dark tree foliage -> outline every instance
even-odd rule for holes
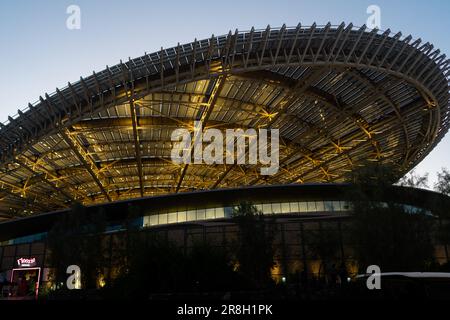
[[[390,200],[389,194],[396,176],[396,170],[384,164],[375,163],[366,165],[359,170],[354,170],[350,180],[352,187],[348,195],[352,208],[352,222],[348,237],[355,246],[356,257],[363,273],[367,265],[379,265],[382,272],[393,271],[418,271],[425,270],[427,266],[433,259],[432,227],[436,220],[421,210],[414,210],[396,202],[395,199]]]
[[[62,214],[58,220],[53,226],[48,234],[48,244],[51,255],[51,264],[55,267],[53,276],[58,284],[63,284],[62,288],[65,287],[67,277],[66,270],[69,265],[78,265],[81,270],[81,277],[82,287],[88,289],[95,289],[97,285],[97,280],[105,263],[101,235],[104,231],[106,226],[105,214],[102,208],[94,215],[87,215],[84,207],[77,204],[68,213]]]
[[[415,213],[409,213],[400,205],[388,204],[387,207],[373,205],[363,206],[356,205],[354,208],[354,217],[353,228],[351,228],[351,237],[356,245],[356,253],[360,266],[364,269],[370,265],[378,265],[383,272],[392,271],[425,271],[428,265],[433,259],[433,246],[431,236],[431,219],[421,212]]]
[[[117,248],[120,253],[116,256],[119,256],[121,261],[117,261],[120,266],[127,270],[129,267],[134,255],[141,249],[143,245],[142,234],[139,234],[140,224],[136,222],[139,217],[141,217],[141,208],[137,206],[129,205],[127,212],[127,217],[123,226],[124,228],[123,238],[123,242],[121,246]]]
[[[119,298],[148,298],[151,293],[172,292],[177,292],[182,286],[179,275],[184,263],[182,254],[177,247],[161,239],[155,238],[147,242],[143,240],[139,241],[135,238],[134,245],[129,247],[127,268],[123,268],[118,278],[113,281],[112,288],[108,293]]]
[[[208,292],[235,290],[240,289],[241,280],[238,274],[234,272],[229,253],[221,248],[213,247],[209,244],[204,242],[199,242],[194,244],[187,257],[186,270],[188,270],[186,277],[188,282],[188,287],[194,287],[196,291],[200,292],[205,291],[210,291]]]
[[[449,251],[450,239],[450,210],[449,201],[444,198],[439,198],[439,200],[434,203],[434,211],[438,213],[439,217],[438,240],[444,245],[444,249],[447,260],[449,260],[450,255]],[[437,172],[437,181],[434,186],[434,190],[445,195],[450,196],[450,172],[446,168],[442,168],[441,172]],[[444,269],[447,271],[450,271],[450,263],[448,261]]]
[[[206,243],[197,243],[185,254],[180,248],[160,237],[149,235],[149,239],[136,238],[129,254],[128,268],[121,273],[104,291],[107,298],[146,299],[156,296],[160,298],[165,296],[190,295],[205,292],[221,292],[231,289],[239,283],[238,277],[233,270],[227,252],[219,248],[213,247]]]
[[[266,287],[272,284],[271,271],[275,265],[273,244],[276,230],[275,223],[266,219],[261,212],[259,212],[255,206],[248,202],[244,202],[234,209],[233,217],[239,228],[239,241],[234,245],[235,249],[235,255],[238,265],[238,271],[249,281],[249,285],[255,288],[261,288]]]
[[[134,227],[132,222],[136,214],[133,209],[129,210],[129,217],[126,229],[122,235],[127,243],[121,253],[124,257],[124,265],[120,270],[119,276],[108,285],[104,292],[107,297],[114,298],[130,298],[145,299],[161,295],[188,295],[229,291],[265,287],[271,283],[271,270],[274,265],[273,249],[274,229],[271,223],[266,222],[254,206],[248,203],[244,203],[239,206],[234,215],[240,231],[240,240],[233,245],[235,249],[232,253],[203,241],[195,242],[186,252],[163,237],[159,236],[154,233],[144,234]],[[238,272],[236,268],[235,260],[237,260]]]
[[[438,180],[434,185],[434,189],[439,192],[446,195],[450,196],[450,173],[446,168],[442,168],[441,172],[437,172]]]
[[[119,235],[123,245],[115,252],[119,258],[116,262],[119,268],[119,276],[108,284],[103,292],[108,298],[147,299],[156,295],[175,295],[179,294],[186,295],[205,292],[223,291],[234,287],[239,282],[230,262],[229,254],[224,249],[211,246],[209,243],[197,242],[186,252],[162,236],[155,233],[148,233],[142,232],[136,223],[136,219],[142,216],[139,208],[130,205],[128,209],[128,216],[124,226],[125,230]]]
[[[308,245],[309,252],[313,258],[320,259],[321,264],[319,273],[327,272],[328,268],[332,265],[336,263],[338,259],[340,247],[340,240],[339,230],[333,227],[325,226],[321,224],[319,230],[313,230],[309,231],[305,237],[305,239]]]
[[[401,186],[419,188],[428,188],[428,177],[429,177],[428,173],[420,174],[417,173],[413,170],[398,181],[398,184]]]

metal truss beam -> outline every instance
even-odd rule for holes
[[[285,133],[294,144],[282,137],[283,159],[287,159],[282,170],[292,169],[294,176],[302,172],[302,166],[312,164],[316,171],[301,179],[313,176],[334,179],[333,170],[346,164],[346,156],[349,162],[364,157],[375,159],[387,154],[398,163],[404,162],[403,172],[417,163],[442,139],[450,126],[449,99],[450,62],[429,43],[422,45],[420,40],[412,41],[411,37],[375,30],[367,31],[365,26],[356,30],[352,25],[334,27],[329,23],[325,26],[269,28],[233,33],[158,51],[105,69],[42,98],[28,110],[20,111],[18,117],[8,117],[9,123],[0,124],[0,162],[6,165],[14,163],[17,156],[26,154],[31,145],[45,143],[46,139],[60,141],[59,131],[74,127],[87,118],[109,116],[110,111],[128,107],[131,102],[136,104],[153,93],[173,90],[177,94],[193,84],[227,75],[237,81],[221,99],[226,99],[220,113],[229,111],[236,121],[250,121],[251,128],[257,125],[269,128],[273,125],[281,126],[287,123],[289,104],[298,103],[288,97],[282,98],[290,88],[282,79],[273,78],[258,87],[252,93],[246,83],[238,84],[239,79],[271,72],[296,81],[312,69],[346,71],[346,82],[333,76],[333,71],[305,90],[301,95],[307,103],[304,107],[311,108],[311,101],[318,101],[317,105],[330,116],[326,122],[327,129],[314,134],[316,121],[286,128]],[[90,154],[81,141],[81,136],[72,141],[70,135],[64,139],[85,169],[99,187],[99,194],[108,197],[109,185],[120,186],[107,178],[104,172],[112,173],[100,165],[115,156],[99,150],[101,162]],[[248,175],[255,170],[255,166],[234,166],[226,166],[218,181],[210,169],[189,171],[187,166],[170,169],[183,169],[172,185],[176,191],[185,190],[185,185],[200,186],[192,176],[197,174],[217,187],[234,168],[233,178],[240,174]],[[138,114],[127,120],[134,129],[134,164],[142,168],[145,159],[136,146],[143,143],[138,134],[141,127],[151,127],[150,123],[144,124],[145,119]],[[391,90],[377,91],[378,81],[372,83],[361,81],[358,76],[383,79],[400,84],[402,92],[385,94]],[[42,170],[24,163],[38,173],[30,175],[22,189],[41,176],[61,188],[61,182]],[[372,107],[367,115],[358,107],[363,105],[361,98],[366,103],[371,100],[380,104],[380,118],[371,120],[376,108]],[[15,165],[4,180],[22,184],[23,169]],[[205,100],[194,106],[194,101],[180,101],[168,102],[170,110],[175,102],[179,107],[185,103],[189,113],[209,103]],[[105,140],[104,128],[95,129],[86,125],[85,129],[92,139]],[[303,140],[296,140],[296,129],[306,126],[312,134]],[[27,192],[37,191],[39,197],[46,199],[47,189],[33,183],[34,188]],[[361,149],[348,152],[348,138],[360,143]],[[57,197],[51,198],[47,210],[59,205],[59,191]],[[388,131],[389,139],[398,144],[395,150],[385,144]],[[411,101],[422,100],[409,111],[405,96]],[[203,110],[192,119],[198,120],[210,113]],[[179,126],[172,113],[164,115],[171,119],[174,126]],[[112,135],[123,138],[123,130],[115,130]],[[401,110],[402,125],[399,119],[394,106]],[[265,101],[262,106],[244,100]],[[79,164],[68,163],[76,158],[69,156],[66,167]],[[151,102],[144,108],[152,108],[158,101]],[[270,102],[284,99],[284,105]],[[353,93],[351,88],[367,88]],[[245,117],[237,116],[241,107]],[[59,161],[64,162],[63,155],[56,155]],[[46,151],[50,149],[44,145],[38,149]],[[267,113],[267,117],[260,116],[254,113]],[[10,187],[15,194],[18,189],[14,186]],[[309,116],[299,115],[309,122]],[[344,105],[341,101],[355,101]],[[337,152],[335,160],[329,156]],[[138,170],[141,182],[143,172]],[[144,187],[140,181],[141,196]],[[161,111],[166,107],[161,101]],[[339,137],[337,143],[332,133]],[[402,155],[404,146],[408,153]],[[14,207],[20,209],[20,201]],[[14,202],[12,197],[5,202]],[[287,180],[280,176],[278,181]]]
[[[340,102],[337,97],[331,95],[313,86],[307,86],[302,92],[304,96],[314,99],[320,99],[326,106],[331,107],[338,117],[344,115],[349,119],[369,137],[373,142],[375,152],[380,153],[377,148],[378,144],[371,134],[367,122],[360,115],[355,112],[348,112],[348,110],[358,110],[353,106],[349,107]],[[292,86],[294,82],[292,79],[276,73],[264,70],[244,74],[240,76],[245,79],[252,79],[257,82],[259,79],[268,83],[273,83],[274,81],[280,85],[288,87]]]
[[[29,163],[29,159],[23,156],[21,156],[16,158],[16,163],[29,172],[33,175],[37,177],[51,188],[62,195],[70,201],[72,202],[76,202],[76,200],[70,195],[54,183],[49,180],[44,176],[49,173],[45,172],[43,176],[42,172],[35,171],[38,166],[35,165],[37,164],[32,165]],[[68,207],[68,205],[64,203],[62,205],[66,207]],[[43,169],[38,169],[41,170]]]
[[[387,93],[385,89],[383,89],[378,85],[374,84],[372,80],[365,75],[365,74],[358,70],[347,71],[349,75],[356,78],[360,82],[364,84],[369,89],[371,93],[380,98],[391,106],[392,109],[395,113],[398,119],[398,123],[402,128],[404,133],[405,147],[405,152],[404,163],[408,162],[408,156],[411,143],[409,139],[408,129],[407,128],[401,114],[400,108],[394,101]]]
[[[74,137],[75,133],[69,131],[70,129],[60,130],[60,134],[64,140],[69,146],[86,169],[92,177],[102,193],[110,203],[112,200],[101,181],[102,179],[104,182],[105,178],[104,175],[100,172],[95,162],[88,154],[84,148],[79,142],[75,136]]]
[[[319,165],[325,161],[318,161],[319,166],[316,164],[314,159],[322,159],[321,151],[330,149],[334,150],[337,146],[335,142],[331,141],[329,145],[323,147],[316,151],[312,152],[305,152],[301,150],[297,150],[287,156],[280,161],[280,168],[283,168],[285,163],[295,156],[299,154],[303,154],[303,158],[313,163],[314,168],[318,168],[324,172],[329,170]],[[361,133],[367,137],[367,133],[361,130],[359,134],[355,134],[345,137],[340,137],[339,139],[342,143],[342,145],[347,145],[351,142],[356,140],[361,139]],[[392,119],[396,118],[398,116],[394,111],[393,114],[377,124],[377,127],[381,127],[385,123],[390,123]],[[338,152],[336,157],[332,157],[334,159],[339,156],[344,156],[348,153],[342,151]],[[254,184],[261,180],[261,177],[258,177],[249,184]],[[377,150],[374,154],[378,160],[381,158],[378,154],[382,152]],[[420,107],[421,101],[416,101],[411,104]],[[418,109],[416,108],[406,106],[405,109],[411,110]],[[276,180],[279,174],[278,174],[270,178]],[[294,168],[290,167],[288,172],[293,172]],[[369,138],[368,140],[373,148],[373,143]],[[302,158],[295,160],[297,162],[303,159]],[[354,149],[346,147],[343,149]],[[359,107],[358,105],[353,107]],[[352,160],[348,159],[350,162]],[[346,108],[344,105],[344,109]],[[385,135],[388,133],[384,133]],[[421,103],[423,104],[426,102]]]
[[[291,103],[295,102],[312,84],[330,70],[327,69],[318,69],[312,70],[307,78],[299,81],[294,84],[287,89],[283,99],[275,106],[270,110],[274,116],[266,118],[263,127],[270,129],[274,123],[279,120],[283,113],[283,111],[289,107]],[[234,164],[233,165],[229,165],[226,169],[211,186],[212,190],[213,189],[217,188],[231,171],[239,165]]]
[[[16,162],[29,171],[33,171],[35,175],[49,185],[55,190],[60,193],[64,196],[69,200],[76,203],[79,199],[86,200],[86,195],[77,190],[70,185],[66,183],[65,179],[59,175],[57,171],[52,164],[51,166],[48,161],[45,161],[42,155],[34,161],[25,155],[17,156]],[[71,192],[71,193],[66,192],[60,185],[61,184]],[[52,167],[52,171],[45,168],[45,165],[48,165]],[[37,152],[34,148],[30,148],[33,150],[37,153]],[[71,194],[78,196],[74,198]]]
[[[214,82],[211,93],[205,97],[205,104],[203,109],[201,110],[197,116],[197,120],[201,121],[205,124],[208,120],[217,101],[221,91],[226,81],[227,75],[222,75],[217,78],[213,80]],[[182,171],[175,190],[176,194],[179,191],[188,168],[189,164],[185,164]],[[195,143],[195,135],[193,140],[192,138],[191,149],[191,157],[194,150],[192,148]]]
[[[341,154],[337,154],[330,159],[321,163],[322,165],[326,165],[326,164],[340,156],[348,154],[352,150],[353,150],[367,142],[362,140],[354,146],[346,150]],[[358,133],[342,138],[346,141],[356,141],[361,138],[362,133],[358,131]],[[396,117],[395,113],[389,117],[385,119],[380,123],[376,125],[381,126],[385,123],[389,123],[393,121]],[[412,106],[419,106],[423,103],[420,101],[415,101],[410,104]],[[291,180],[290,183],[295,182],[306,174],[302,174],[297,177]],[[326,152],[326,148],[322,150],[317,150],[320,152]],[[294,172],[295,168],[291,167],[290,171]],[[396,130],[396,127],[391,127],[391,130]],[[315,170],[319,167],[315,166],[312,170]],[[296,160],[297,164],[298,162],[303,159],[299,158],[301,159]],[[321,157],[318,153],[315,157]],[[414,108],[408,108],[408,107],[404,109],[416,109]],[[272,177],[274,179],[278,176],[276,175]],[[297,165],[297,167],[301,165],[301,163]],[[385,132],[386,135],[390,132]],[[332,149],[332,146],[328,147]]]
[[[43,199],[39,195],[29,190],[26,184],[22,187],[20,187],[2,180],[0,180],[0,190],[5,193],[9,196],[11,196],[15,198],[25,206],[25,208],[29,208],[35,211],[44,210],[47,208],[35,200],[38,199]],[[33,195],[34,199],[32,199],[27,195],[29,194]],[[53,202],[48,197],[49,203]],[[23,210],[23,206],[22,208],[19,210]],[[59,206],[60,204],[56,205]]]
[[[143,170],[141,156],[141,146],[139,138],[138,125],[139,127],[136,106],[133,101],[134,100],[130,100],[130,110],[132,122],[133,131],[133,135],[135,150],[137,165],[139,179],[140,191],[142,197],[144,196],[143,175]]]

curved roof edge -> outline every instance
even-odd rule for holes
[[[376,29],[370,30],[364,25],[359,28],[341,23],[338,27],[330,24],[319,26],[315,24],[306,27],[300,24],[295,27],[270,28],[241,32],[237,30],[224,35],[177,46],[149,54],[115,65],[78,81],[54,92],[40,97],[38,102],[29,105],[27,109],[18,111],[17,117],[9,117],[7,122],[0,125],[0,161],[4,163],[14,159],[14,155],[23,150],[27,144],[50,132],[55,132],[79,119],[82,114],[90,114],[110,103],[119,103],[130,98],[129,88],[134,88],[132,95],[137,98],[144,96],[157,88],[202,78],[216,76],[225,72],[241,72],[270,66],[296,64],[330,65],[341,64],[356,67],[376,68],[403,78],[421,87],[424,98],[430,103],[430,108],[439,107],[441,126],[435,129],[434,139],[426,149],[419,152],[415,164],[424,158],[448,131],[450,124],[450,97],[449,93],[450,73],[450,60],[429,42],[423,44],[421,39],[413,40],[411,35],[403,37],[401,32],[393,34],[389,29],[383,32]],[[338,50],[338,58],[333,57],[332,52],[326,52],[323,45],[326,39],[336,40],[332,48],[336,51],[338,41],[343,41]],[[323,37],[316,52],[308,59],[312,37]],[[276,55],[265,49],[269,47],[276,47]],[[211,63],[216,60],[221,60],[222,66]],[[342,51],[346,44],[349,54]],[[299,43],[307,43],[304,48]]]

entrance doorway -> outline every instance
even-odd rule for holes
[[[33,268],[17,268],[12,270],[11,278],[10,283],[15,287],[14,294],[17,298],[28,299],[37,299],[39,290],[41,271],[41,267],[35,267]]]

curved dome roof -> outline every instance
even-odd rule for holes
[[[389,161],[405,173],[424,158],[444,136],[449,126],[449,60],[430,44],[387,31],[369,30],[342,24],[338,25],[270,28],[238,32],[181,45],[136,58],[105,69],[44,97],[0,126],[1,171],[0,176],[0,216],[6,219],[69,207],[73,201],[89,204],[179,192],[251,185],[341,181],[352,167],[363,161]],[[193,121],[202,119],[205,128],[278,128],[280,132],[280,170],[273,176],[261,176],[257,165],[212,165],[176,164],[171,161],[171,132],[180,127],[192,128]]]

